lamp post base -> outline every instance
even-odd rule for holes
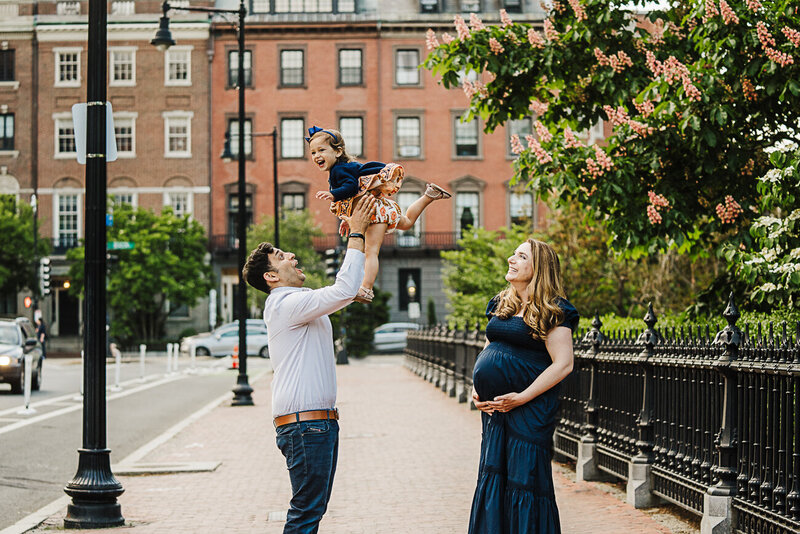
[[[252,397],[253,388],[249,385],[247,375],[239,375],[237,379],[237,384],[233,389],[234,397],[231,403],[232,406],[250,406],[254,405]]]
[[[78,529],[101,528],[121,526],[125,523],[117,497],[125,491],[113,475],[110,466],[110,449],[79,449],[79,464],[77,473],[74,477],[66,486],[64,490],[72,499],[72,503],[68,505],[67,514],[64,520],[64,527],[68,529]]]

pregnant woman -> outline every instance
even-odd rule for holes
[[[469,529],[469,534],[555,534],[561,532],[554,492],[551,467],[552,442],[559,402],[559,383],[571,372],[573,365],[572,332],[578,325],[579,313],[566,299],[561,280],[558,256],[550,246],[537,240],[529,239],[519,245],[508,261],[507,288],[489,301],[486,314],[490,318],[486,331],[486,345],[476,361],[473,377],[473,402],[482,412],[482,441],[478,482],[473,501]]]

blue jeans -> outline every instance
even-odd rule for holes
[[[278,447],[286,459],[293,493],[283,534],[312,534],[318,531],[319,524],[330,499],[338,455],[339,424],[337,420],[317,420],[284,425],[276,429],[277,434],[276,441]]]

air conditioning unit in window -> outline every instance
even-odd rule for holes
[[[398,155],[402,157],[418,157],[420,154],[420,148],[417,146],[401,146],[398,151]]]
[[[421,13],[439,13],[439,0],[420,0]]]

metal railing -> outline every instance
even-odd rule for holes
[[[560,419],[554,438],[554,451],[577,461],[578,474],[586,481],[609,475],[628,482],[628,501],[638,507],[651,506],[661,497],[713,522],[719,519],[721,501],[730,528],[718,532],[781,533],[800,532],[800,323],[793,325],[746,326],[743,332],[736,325],[739,315],[732,300],[723,314],[729,325],[717,331],[693,325],[663,330],[656,328],[657,319],[650,309],[638,331],[605,331],[596,317],[590,330],[575,332],[575,362],[573,372],[562,382]],[[484,344],[486,335],[477,327],[454,330],[440,326],[407,333],[406,366],[461,402],[470,402],[472,368]],[[645,494],[638,494],[636,488],[645,488]]]

